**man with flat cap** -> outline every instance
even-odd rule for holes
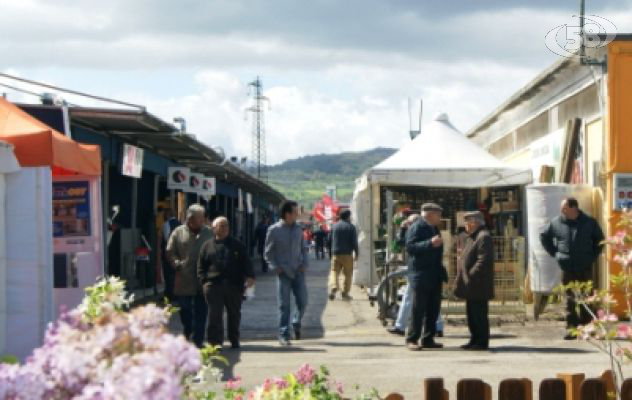
[[[437,227],[441,221],[442,208],[438,205],[433,203],[427,203],[422,206],[421,217],[409,227],[406,237],[406,249],[408,256],[408,279],[412,295],[412,313],[406,343],[409,350],[417,351],[426,348],[442,348],[442,345],[434,341],[436,330],[436,322],[440,311],[442,282],[448,278],[442,263],[443,253],[443,242]]]
[[[467,323],[471,335],[470,342],[460,347],[467,350],[475,350],[482,351],[487,350],[489,345],[490,331],[488,313],[488,303],[494,296],[494,252],[493,241],[490,233],[485,227],[485,220],[483,215],[480,211],[467,212],[464,217],[467,236],[461,255],[458,261],[455,291],[456,296],[466,300]]]

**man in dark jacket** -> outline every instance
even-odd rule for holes
[[[225,308],[227,313],[228,325],[228,335],[232,348],[240,348],[239,334],[242,298],[245,287],[252,287],[254,283],[254,271],[245,247],[239,240],[230,235],[229,221],[224,217],[218,217],[213,222],[214,238],[206,242],[201,248],[197,266],[197,276],[203,287],[204,296],[208,307],[208,317],[207,340],[213,345],[223,345],[224,333],[223,313]]]
[[[356,261],[359,253],[358,248],[357,232],[355,226],[350,222],[351,212],[347,209],[340,212],[340,221],[335,224],[332,229],[332,253],[333,255],[331,263],[330,284],[330,292],[329,299],[334,301],[336,292],[340,290],[339,279],[340,271],[344,276],[342,295],[342,300],[351,300],[350,292],[352,283],[354,258]]]
[[[325,259],[325,242],[327,237],[327,233],[325,230],[324,225],[320,225],[314,233],[313,238],[314,236],[315,245],[316,259]]]
[[[603,249],[604,234],[596,220],[582,212],[579,208],[578,201],[574,198],[565,198],[561,204],[561,215],[551,220],[540,236],[540,240],[545,250],[556,259],[562,271],[562,283],[566,285],[573,281],[586,282],[592,280],[592,266]],[[579,325],[588,323],[591,319],[587,311],[582,308],[579,316],[576,309],[576,304],[571,291],[567,295],[567,328],[575,328]],[[569,332],[564,338],[568,340],[575,339]]]
[[[408,279],[412,294],[412,315],[406,342],[409,349],[415,351],[424,348],[442,348],[442,345],[434,341],[436,330],[436,322],[440,311],[442,282],[445,278],[445,270],[442,265],[443,249],[443,242],[437,227],[441,221],[442,208],[438,205],[433,203],[427,203],[422,206],[422,218],[413,223],[406,233],[406,249],[408,256]],[[421,346],[417,343],[422,339]]]
[[[468,326],[471,335],[470,342],[460,347],[469,350],[488,350],[490,331],[488,313],[488,303],[494,296],[494,255],[493,240],[489,232],[485,227],[485,220],[483,215],[479,210],[465,214],[465,224],[467,236],[459,261],[455,286],[455,295],[466,300],[466,309]]]

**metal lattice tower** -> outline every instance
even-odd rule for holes
[[[252,90],[252,105],[245,111],[252,113],[252,150],[253,174],[262,181],[267,182],[266,143],[265,139],[264,112],[264,103],[269,103],[269,99],[262,94],[262,82],[258,76],[255,81],[248,83]]]

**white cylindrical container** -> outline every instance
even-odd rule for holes
[[[560,215],[560,208],[562,200],[566,197],[573,197],[578,200],[580,209],[588,215],[592,215],[593,207],[592,201],[593,195],[593,187],[585,185],[553,184],[534,184],[526,187],[526,193],[528,217],[528,251],[531,289],[534,293],[545,294],[550,294],[556,286],[561,284],[561,271],[556,260],[545,251],[540,242],[540,234],[545,228],[550,220]]]

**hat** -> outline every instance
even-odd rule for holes
[[[464,220],[471,219],[471,218],[480,220],[484,220],[484,218],[483,214],[479,211],[471,211],[470,212],[466,212],[463,216]]]
[[[435,203],[425,203],[421,206],[421,210],[424,211],[431,211],[442,212],[443,210],[443,208],[437,204]]]

